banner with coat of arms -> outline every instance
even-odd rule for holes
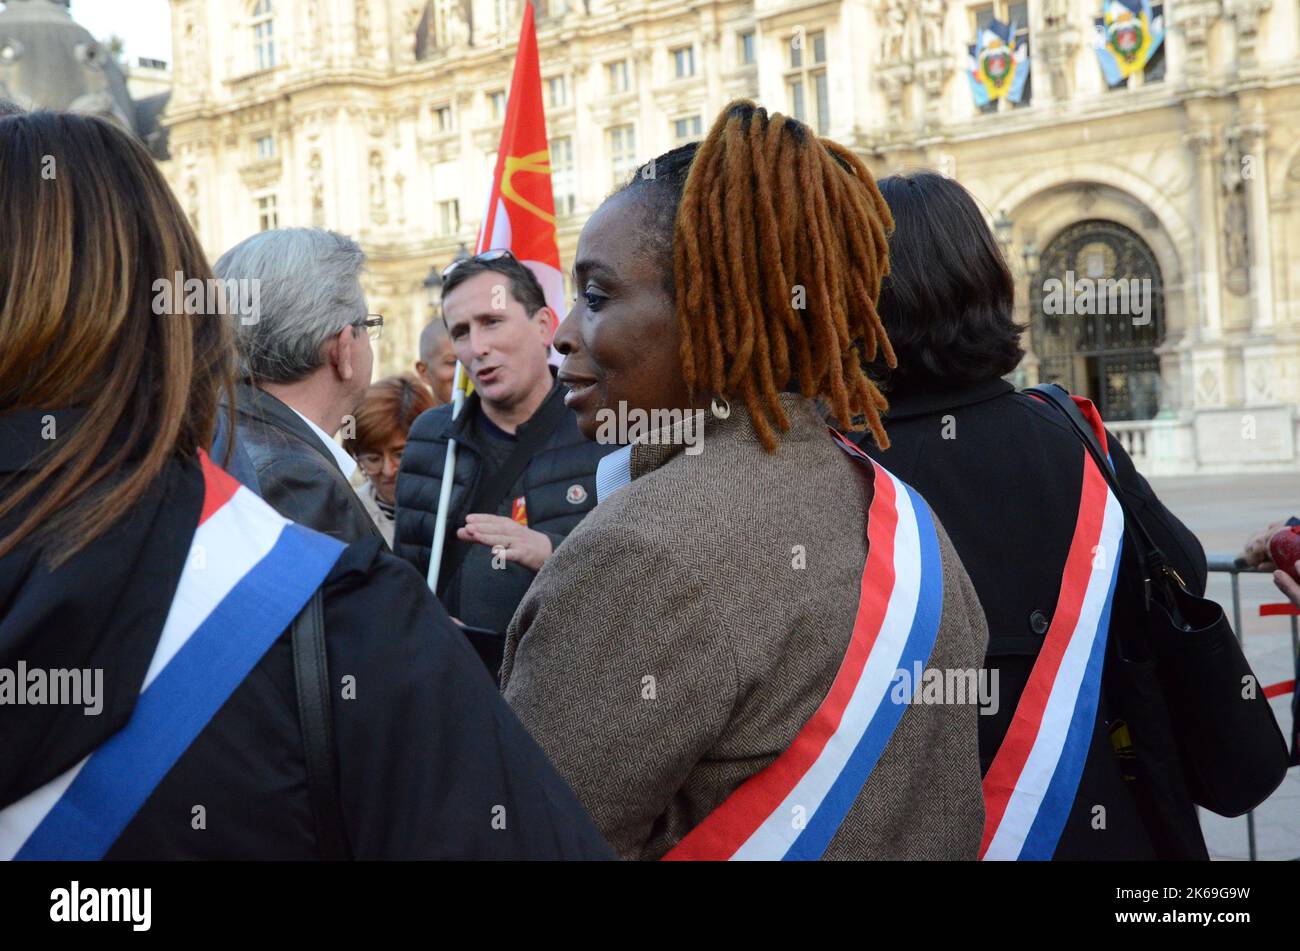
[[[1107,84],[1112,87],[1120,85],[1132,74],[1144,68],[1161,46],[1165,31],[1163,6],[1160,13],[1155,13],[1149,0],[1103,0],[1102,16],[1095,19],[1096,29],[1094,47]]]
[[[1013,103],[1021,102],[1029,75],[1030,61],[1026,44],[1022,42],[1017,46],[1015,40],[1016,23],[1008,24],[993,18],[977,35],[975,44],[968,47],[969,61],[967,73],[976,105],[982,107],[996,100],[1004,98]]]

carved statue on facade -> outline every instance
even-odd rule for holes
[[[1223,152],[1220,176],[1220,184],[1224,202],[1223,230],[1226,271],[1225,287],[1239,296],[1243,295],[1249,290],[1249,219],[1240,138],[1236,135],[1229,135]]]
[[[885,0],[881,13],[883,21],[881,60],[885,62],[900,62],[910,58],[911,44],[907,28],[909,16],[909,7],[906,0]]]
[[[370,204],[372,220],[378,223],[383,223],[386,219],[385,174],[383,154],[378,151],[372,151],[370,155]]]
[[[324,228],[324,189],[322,177],[322,161],[320,153],[314,151],[309,161],[309,180],[312,227]]]
[[[920,0],[920,14],[922,30],[922,50],[924,55],[931,57],[942,55],[944,49],[943,31],[947,10],[947,0]]]
[[[373,51],[373,46],[371,34],[370,9],[368,0],[358,0],[355,4],[355,26],[357,50],[359,56],[368,57]]]

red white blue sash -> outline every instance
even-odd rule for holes
[[[664,857],[668,860],[784,860],[820,858],[858,797],[907,708],[915,684],[906,687],[906,700],[899,697],[896,674],[928,663],[937,635],[943,603],[942,568],[934,519],[926,503],[913,490],[836,433],[840,447],[873,471],[874,491],[867,525],[868,555],[861,582],[858,609],[850,642],[828,695],[791,744],[773,763],[746,781]]]
[[[201,453],[205,492],[200,521],[136,707],[125,727],[71,769],[0,812],[0,859],[101,859],[158,784],[289,624],[327,575],[344,549],[343,543],[286,520]]]
[[[1123,511],[1091,455],[1085,451],[1081,500],[1055,613],[1006,735],[984,779],[986,822],[979,856],[986,860],[1051,860],[1074,801],[1093,735],[1110,617],[1124,532]],[[1073,397],[1103,446],[1107,445],[1106,431],[1093,405],[1085,399]]]

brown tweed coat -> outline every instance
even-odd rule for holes
[[[793,395],[781,397],[792,423],[775,454],[765,453],[742,405],[725,420],[708,417],[699,455],[685,454],[680,446],[636,445],[632,457],[633,482],[596,506],[550,557],[520,604],[508,631],[501,681],[506,699],[584,803],[604,836],[625,859],[659,859],[743,782],[782,753],[829,692],[851,635],[866,556],[866,514],[872,497],[869,475],[834,443],[811,401]],[[833,859],[974,859],[984,818],[977,747],[976,705],[909,705],[871,776],[825,854]],[[942,621],[929,667],[978,669],[988,636],[977,595],[941,526],[944,595]]]

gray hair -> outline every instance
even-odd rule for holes
[[[334,232],[307,228],[288,228],[266,231],[247,238],[223,254],[213,268],[221,280],[253,280],[259,282],[260,314],[254,323],[239,322],[237,332],[242,376],[277,383],[290,383],[309,375],[323,364],[325,341],[366,317],[366,303],[359,279],[366,256],[356,241]]]

